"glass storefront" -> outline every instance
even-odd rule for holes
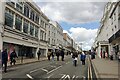
[[[10,54],[15,48],[16,53],[18,56],[18,57],[22,56],[28,58],[34,58],[35,57],[36,49],[36,48],[26,46],[22,45],[12,44],[14,43],[8,43],[4,42],[3,44],[3,48],[6,48],[8,52],[8,60],[10,56]]]

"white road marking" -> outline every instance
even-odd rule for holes
[[[31,79],[33,79],[32,76],[31,76],[28,74],[26,74],[27,77]]]
[[[47,73],[48,74],[62,67],[63,66],[60,66],[52,70]]]
[[[52,66],[50,67],[56,68],[56,66]]]
[[[43,68],[40,69],[48,73],[48,70],[47,70]]]
[[[66,64],[70,63],[71,62],[67,62]]]
[[[41,68],[37,69],[34,70],[29,72],[31,73],[35,72],[41,69]]]
[[[54,75],[52,74],[47,77],[48,78],[49,78]]]
[[[72,78],[73,80],[75,78],[75,74]]]
[[[78,77],[79,76],[75,77],[78,78]]]
[[[63,79],[66,80],[67,77],[69,80],[70,80],[70,76],[68,75]]]
[[[63,75],[61,78],[63,79],[66,75]]]

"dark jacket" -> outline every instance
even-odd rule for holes
[[[38,50],[37,55],[40,56],[41,54],[40,50],[39,52]]]
[[[64,56],[64,51],[62,49],[61,54],[61,56]]]
[[[17,56],[16,52],[14,50],[10,55],[10,59],[16,58]]]
[[[7,51],[3,51],[2,54],[2,63],[4,63],[8,61],[8,56]]]

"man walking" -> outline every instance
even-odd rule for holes
[[[7,49],[5,49],[4,51],[3,49],[2,56],[2,68],[4,64],[4,71],[6,74],[7,70],[7,64],[8,58]]]
[[[38,56],[38,61],[39,59],[41,54],[40,49],[37,54]]]
[[[61,60],[64,61],[64,52],[62,48],[61,53],[61,58],[62,56]]]
[[[58,50],[56,51],[57,61],[59,61],[60,50]]]
[[[17,57],[18,59],[17,53],[16,55],[15,49],[10,55],[10,60],[11,60],[10,64],[12,65],[13,62],[14,64],[14,66],[16,62],[15,58]]]
[[[80,56],[81,62],[82,60],[82,65],[85,65],[85,62],[86,56],[84,52],[82,52],[82,54]]]

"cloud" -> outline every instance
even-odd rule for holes
[[[82,43],[82,48],[85,50],[89,50],[91,47],[93,43],[96,36],[97,30],[98,29],[88,29],[81,27],[75,27],[77,28],[72,27],[71,29],[70,27],[69,33],[70,31],[70,36],[76,41],[74,42],[81,43]]]
[[[83,23],[95,21],[99,21],[102,16],[102,13],[104,8],[105,2],[36,2],[39,7],[40,5],[41,10],[51,19],[55,21],[63,21],[71,23]]]

